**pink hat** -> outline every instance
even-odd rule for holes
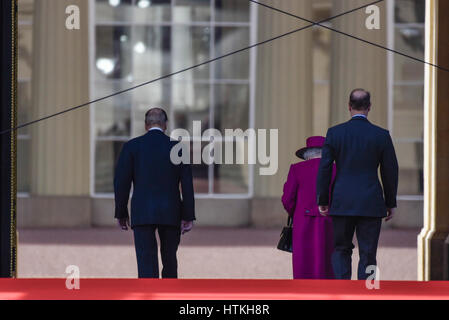
[[[309,137],[306,141],[306,147],[300,149],[296,152],[296,156],[302,159],[304,159],[304,154],[308,149],[315,148],[322,148],[325,142],[325,137],[319,136],[312,136],[314,137]]]

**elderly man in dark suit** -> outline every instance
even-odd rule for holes
[[[356,89],[350,94],[349,109],[352,119],[345,123],[329,128],[323,149],[317,181],[317,200],[321,214],[332,216],[334,232],[334,252],[332,258],[333,269],[337,279],[351,279],[351,259],[354,246],[352,242],[355,232],[358,240],[360,258],[358,269],[358,280],[365,280],[373,271],[368,271],[368,267],[377,265],[376,259],[378,242],[383,217],[387,221],[393,218],[395,212],[398,181],[398,164],[392,140],[388,131],[374,125],[368,121],[367,117],[371,107],[370,93],[362,89]],[[331,199],[329,199],[329,191],[332,174],[332,166],[335,161],[337,172],[332,188]],[[382,182],[383,190],[378,178],[378,170],[379,166]]]
[[[138,268],[138,278],[159,278],[158,249],[155,232],[158,231],[163,268],[162,273],[162,278],[177,278],[177,251],[180,240],[180,235],[191,230],[195,219],[194,204],[194,194],[190,164],[173,164],[170,157],[171,149],[179,142],[171,140],[165,133],[168,118],[165,111],[159,108],[153,108],[145,114],[145,127],[148,133],[129,141],[122,148],[116,168],[114,181],[115,199],[115,217],[123,230],[128,230],[128,225],[133,229]],[[133,184],[133,192],[131,202],[131,225],[129,224],[128,203],[131,186]],[[182,199],[180,192],[181,185]]]

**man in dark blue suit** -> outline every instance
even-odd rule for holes
[[[190,231],[195,220],[193,183],[190,164],[173,164],[170,157],[171,150],[179,142],[171,140],[165,133],[168,118],[165,111],[159,108],[153,108],[146,113],[145,122],[146,134],[129,141],[122,148],[116,168],[114,181],[115,199],[115,217],[123,230],[128,230],[128,225],[133,229],[138,268],[138,278],[159,278],[158,247],[155,233],[156,229],[159,235],[161,256],[163,267],[162,278],[177,278],[177,252],[181,234]],[[133,184],[133,192],[131,202],[131,225],[129,224],[128,203],[131,186]],[[180,192],[181,185],[182,199]]]
[[[323,149],[317,181],[317,201],[322,215],[331,215],[333,219],[334,233],[334,250],[332,261],[335,275],[337,279],[351,279],[351,259],[354,246],[352,242],[355,231],[359,247],[360,259],[358,269],[358,280],[365,280],[374,270],[366,270],[370,266],[377,266],[376,256],[379,236],[383,217],[388,221],[393,218],[395,212],[398,181],[398,164],[392,140],[388,131],[369,123],[367,117],[371,107],[370,93],[362,89],[356,89],[350,94],[349,109],[352,117],[351,121],[329,128]],[[330,186],[332,175],[332,165],[335,160],[337,171],[334,183]],[[379,166],[382,182],[382,187],[378,178],[378,170]],[[329,197],[329,190],[331,186],[331,204]]]

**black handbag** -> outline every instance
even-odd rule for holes
[[[283,228],[282,233],[281,231],[280,239],[278,244],[277,249],[287,252],[292,253],[292,233],[293,225],[292,227],[293,220],[291,216],[289,216],[288,219],[287,226]]]

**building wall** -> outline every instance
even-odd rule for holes
[[[294,155],[295,151],[304,145],[307,137],[313,135],[325,135],[328,126],[347,119],[346,102],[350,89],[356,86],[363,86],[374,92],[372,120],[381,126],[389,127],[391,89],[387,69],[388,56],[382,49],[376,49],[317,26],[263,45],[257,49],[256,74],[249,79],[217,79],[241,87],[254,85],[254,128],[279,129],[278,172],[272,176],[259,176],[260,166],[255,166],[253,181],[247,166],[220,168],[219,180],[215,169],[197,168],[195,187],[200,196],[197,200],[197,225],[276,227],[284,224],[286,216],[280,201],[283,186],[290,164],[300,161]],[[96,112],[89,112],[87,108],[31,126],[19,135],[19,186],[22,196],[18,200],[19,227],[77,227],[114,225],[111,190],[101,189],[103,184],[110,187],[115,157],[127,137],[102,136],[93,140],[92,131],[104,127],[90,126],[101,116],[100,123],[120,131],[127,122],[115,121],[123,118],[123,110],[114,106],[136,105],[128,120],[134,123],[129,129],[129,135],[139,134],[142,113],[146,104],[178,101],[173,97],[167,98],[167,93],[160,95],[161,99],[150,100],[164,92],[139,90],[132,100],[116,100],[94,105]],[[19,3],[22,14],[19,72],[24,95],[19,104],[19,123],[35,119],[104,95],[110,90],[120,90],[127,86],[100,87],[98,79],[89,52],[88,30],[95,30],[89,11],[96,6],[87,6],[87,1],[60,1],[57,6],[49,5],[50,0],[34,2],[29,0]],[[410,193],[406,186],[418,186],[421,178],[419,158],[412,144],[396,146],[403,170],[401,176],[402,196],[399,200],[399,215],[388,225],[395,227],[416,227],[422,225],[422,201],[414,188]],[[289,0],[266,3],[311,20],[317,21],[353,7],[354,1],[338,0]],[[256,41],[262,41],[307,25],[307,23],[263,7],[257,7]],[[337,19],[331,26],[381,44],[388,45],[387,26],[378,31],[368,31],[363,27],[365,14],[361,12]],[[180,123],[177,114],[186,114],[189,121],[204,113],[209,120],[213,118],[234,126],[249,125],[251,116],[219,107],[220,117],[216,118],[212,113],[195,110],[174,104],[169,112],[176,125]],[[398,138],[405,132],[414,132],[412,124],[420,121],[419,115],[407,113],[401,100],[393,100],[393,107],[399,106],[400,121],[394,122]],[[81,7],[81,32],[64,29],[64,16],[54,12],[64,12],[65,5],[76,3]],[[236,105],[244,90],[212,94],[227,107]],[[246,43],[235,43],[231,37],[225,37],[218,50],[241,48]],[[204,14],[204,10],[194,11],[179,7],[177,13]],[[381,21],[387,21],[387,7],[381,6]],[[410,0],[397,0],[405,2],[406,16],[410,16]],[[195,75],[189,74],[189,86],[193,88],[196,84]],[[198,100],[192,99],[192,107],[201,106]],[[89,92],[89,84],[95,81],[94,92]],[[241,61],[255,58],[249,55],[242,60],[235,60],[232,65]],[[416,69],[416,65],[407,65],[405,70]],[[405,96],[404,91],[398,90],[396,95]],[[354,77],[348,70],[358,70]],[[231,67],[222,65],[224,72]],[[98,157],[107,156],[102,163]],[[233,97],[229,101],[220,97]],[[90,171],[92,158],[94,171]],[[236,76],[228,73],[225,78]],[[377,61],[368,65],[365,61]],[[210,69],[208,75],[216,75]],[[94,190],[100,186],[100,194]],[[366,3],[358,0],[357,5]],[[187,56],[193,60],[193,53]],[[400,59],[396,65],[402,66]]]

